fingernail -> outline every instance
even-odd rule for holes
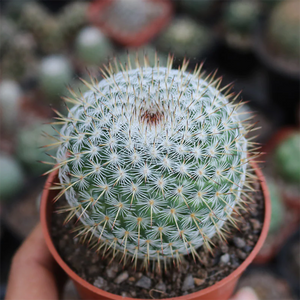
[[[237,292],[237,293],[234,299],[235,300],[259,300],[254,290],[250,287],[245,287],[241,289]]]

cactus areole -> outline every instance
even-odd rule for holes
[[[136,67],[131,66],[130,61],[124,67],[116,62],[107,66],[102,72],[104,78],[99,82],[93,77],[90,83],[85,82],[90,90],[83,95],[70,90],[72,94],[66,101],[73,104],[67,116],[58,115],[56,124],[64,124],[53,145],[59,145],[55,170],[59,168],[59,176],[61,191],[54,200],[64,195],[69,205],[59,212],[69,212],[66,222],[75,216],[78,220],[78,234],[98,251],[110,252],[113,259],[118,257],[124,264],[130,257],[136,265],[137,259],[143,259],[146,264],[153,259],[159,264],[169,258],[179,264],[181,255],[189,254],[200,259],[196,249],[203,245],[211,250],[211,238],[216,235],[225,240],[223,224],[228,220],[235,226],[233,211],[243,202],[242,197],[249,188],[248,181],[254,176],[249,173],[247,142],[245,135],[249,129],[242,124],[236,111],[240,104],[234,104],[228,101],[230,97],[228,87],[220,88],[221,78],[215,79],[214,75],[204,77],[201,70],[202,65],[190,73],[186,72],[188,64],[185,60],[182,67],[177,70],[172,69],[173,57],[169,56],[167,67],[160,67],[157,58],[153,67],[149,66],[146,56],[142,66],[137,60]]]

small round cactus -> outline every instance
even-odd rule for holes
[[[299,158],[300,148],[300,133],[295,133],[289,137],[280,145],[278,147],[275,152],[275,156],[274,158],[276,167],[280,175],[286,180],[291,183],[300,184],[300,162]]]
[[[269,232],[272,234],[276,233],[280,228],[282,224],[284,216],[284,207],[282,202],[280,190],[278,188],[276,184],[277,183],[272,180],[273,179],[267,178],[267,184],[270,195],[272,210],[270,226]]]
[[[239,119],[236,111],[240,104],[235,105],[227,100],[232,97],[225,88],[220,89],[221,79],[210,76],[204,77],[200,66],[190,73],[186,72],[188,63],[186,60],[178,70],[172,69],[173,56],[169,56],[167,66],[160,66],[156,60],[153,67],[149,66],[146,57],[143,68],[137,60],[135,67],[129,60],[125,66],[118,64],[116,59],[103,70],[104,79],[99,82],[91,76],[91,82],[85,82],[90,90],[83,95],[72,92],[72,96],[64,99],[68,102],[74,104],[66,118],[59,113],[57,119],[63,126],[53,145],[59,145],[56,158],[57,165],[52,170],[59,170],[60,185],[62,189],[54,199],[56,201],[64,195],[70,207],[60,209],[60,212],[68,212],[67,221],[76,216],[81,224],[77,229],[84,240],[95,241],[94,247],[98,251],[110,252],[113,260],[119,254],[124,265],[130,256],[136,266],[137,259],[143,259],[146,268],[149,261],[156,261],[160,268],[161,259],[172,259],[179,264],[181,255],[189,254],[200,259],[196,249],[203,245],[211,251],[211,238],[216,235],[225,240],[225,230],[223,226],[226,220],[236,226],[233,213],[244,201],[242,197],[250,187],[250,183],[256,177],[250,173],[248,149],[252,146],[244,136],[251,127],[245,127]]]
[[[86,27],[81,30],[78,35],[76,42],[76,52],[79,59],[86,63],[91,64],[98,64],[102,62],[108,58],[108,56],[112,54],[112,49],[113,49],[112,45],[109,40],[98,28],[94,27]]]
[[[24,183],[24,175],[22,170],[18,163],[9,155],[8,154],[0,153],[0,179],[1,177],[0,184],[0,201],[6,200],[7,199],[15,195],[22,187]]]
[[[9,80],[4,80],[0,82],[0,113],[1,119],[0,124],[3,125],[6,131],[10,131],[14,130],[18,121],[18,117],[20,109],[20,102],[22,94],[21,88],[15,81]]]
[[[274,52],[282,55],[288,58],[293,58],[300,59],[300,36],[299,32],[300,16],[300,6],[298,1],[283,1],[276,5],[272,11],[267,24],[267,29],[266,33],[267,39]]]
[[[204,26],[197,23],[191,19],[185,17],[181,17],[173,20],[173,21],[165,30],[160,36],[157,41],[157,47],[162,51],[168,53],[170,50],[174,52],[175,56],[181,59],[185,57],[195,58],[202,54],[206,51],[212,46],[213,40],[212,34],[209,29]]]
[[[59,97],[65,88],[67,84],[69,84],[72,78],[73,72],[72,67],[67,58],[61,55],[52,55],[46,57],[42,59],[39,69],[39,73],[40,77],[39,78],[42,91],[50,98]]]
[[[51,157],[56,154],[54,149],[49,149],[46,155],[43,146],[52,143],[56,140],[52,136],[57,132],[52,128],[46,124],[50,120],[37,120],[32,124],[23,128],[18,131],[16,143],[16,154],[18,159],[24,166],[28,170],[30,174],[39,175],[43,172],[45,172],[50,169],[52,165],[52,161]]]
[[[251,1],[247,0],[245,1],[233,1],[229,2],[225,8],[224,19],[225,25],[227,28],[227,30],[241,34],[249,34],[254,28],[259,16],[259,7],[257,1]]]

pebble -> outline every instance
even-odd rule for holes
[[[260,221],[259,221],[256,219],[250,219],[251,224],[254,231],[257,231],[261,229],[261,225]]]
[[[108,278],[115,278],[119,270],[119,264],[115,262],[113,262],[113,263],[107,266],[106,270],[106,274]]]
[[[230,257],[228,253],[227,253],[223,255],[222,255],[220,259],[221,263],[226,264],[230,261]]]
[[[133,295],[126,293],[128,292],[121,292],[121,296],[125,298],[125,297],[129,297]]]
[[[128,280],[129,275],[127,271],[124,271],[115,278],[114,283],[119,284],[126,280],[127,278]]]
[[[220,248],[223,253],[227,253],[229,249],[228,245],[224,243],[220,245]]]
[[[135,277],[131,276],[132,277],[129,277],[128,281],[131,282],[135,282],[136,281]]]
[[[198,286],[202,285],[205,281],[205,279],[198,278],[194,278],[194,282],[196,286]]]
[[[234,243],[236,247],[241,248],[245,247],[246,243],[243,239],[238,237],[234,237],[233,240]]]
[[[195,287],[194,283],[194,279],[192,275],[193,274],[188,274],[185,278],[182,285],[181,290],[183,291],[187,291],[194,288]]]
[[[243,260],[246,259],[247,255],[246,253],[239,249],[238,248],[237,253],[238,257]]]
[[[253,247],[248,245],[246,245],[243,249],[244,251],[248,253],[249,252],[253,249]]]
[[[161,282],[157,283],[154,289],[164,292],[166,292],[167,287],[166,286],[164,282]]]
[[[151,279],[149,277],[143,276],[136,282],[138,283],[134,284],[138,287],[146,289],[150,289],[151,287]]]
[[[104,278],[99,276],[100,277],[97,277],[93,284],[95,286],[98,288],[102,289],[103,288],[107,286],[107,282]]]
[[[88,268],[88,273],[90,276],[97,275],[97,272],[99,275],[98,271],[99,273],[99,269],[97,265],[94,265]]]

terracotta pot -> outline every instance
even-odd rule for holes
[[[262,152],[264,153],[260,158],[265,161],[267,161],[268,157],[272,156],[273,151],[275,150],[277,146],[278,146],[291,135],[296,132],[300,132],[298,131],[300,130],[294,127],[287,127],[280,129],[262,148]],[[284,190],[280,193],[282,194],[282,198],[287,207],[292,208],[290,209],[295,209],[299,216],[300,216],[300,201],[299,197],[291,195],[287,193]]]
[[[82,299],[113,300],[143,300],[141,299],[124,297],[107,292],[96,287],[86,281],[77,275],[63,260],[58,253],[51,238],[50,232],[51,218],[53,210],[53,204],[52,199],[57,195],[57,190],[49,190],[53,183],[58,182],[57,171],[53,171],[49,176],[42,195],[40,213],[42,227],[46,243],[50,251],[54,258],[60,266],[68,275],[73,281]],[[261,248],[266,238],[268,232],[271,214],[271,206],[268,189],[262,173],[256,164],[252,163],[256,173],[261,183],[265,204],[264,222],[261,234],[255,246],[250,254],[240,266],[228,276],[210,287],[204,289],[200,291],[183,296],[165,299],[168,300],[227,300],[232,294],[239,278],[248,266],[253,260]]]
[[[145,44],[157,34],[158,34],[161,29],[168,24],[172,17],[173,13],[173,8],[172,3],[168,0],[148,0],[148,1],[161,3],[160,4],[165,13],[157,18],[152,20],[149,24],[137,31],[133,33],[126,33],[122,34],[122,30],[114,30],[104,22],[100,20],[100,16],[105,13],[106,9],[110,6],[112,2],[117,0],[96,0],[91,3],[88,12],[88,17],[90,22],[101,28],[105,33],[118,43],[124,46],[129,47],[139,47]]]

